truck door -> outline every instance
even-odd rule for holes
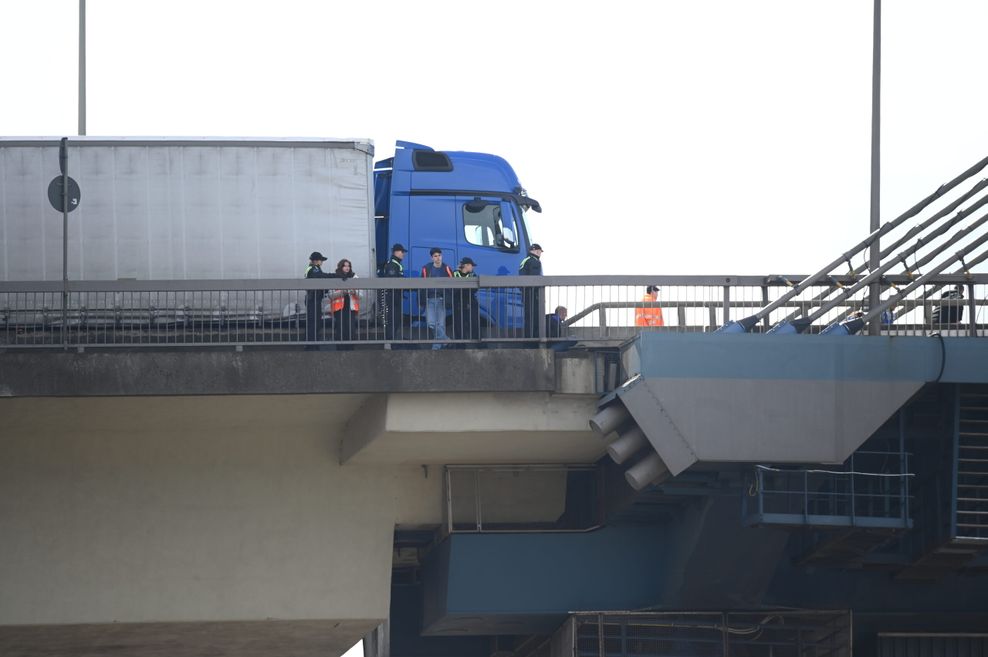
[[[483,275],[510,275],[516,273],[521,253],[518,234],[515,203],[495,198],[473,197],[457,197],[459,222],[462,227],[459,236],[459,249],[461,257],[468,256],[477,262],[476,271]]]
[[[475,271],[480,275],[499,276],[516,274],[521,258],[521,247],[519,233],[519,214],[515,203],[498,198],[482,197],[457,197],[458,220],[461,227],[459,251],[461,256],[470,256],[476,263]],[[483,320],[490,325],[502,328],[511,328],[520,325],[521,309],[520,293],[517,289],[483,289],[478,292],[478,299]]]
[[[426,195],[410,197],[409,236],[409,263],[405,264],[410,270],[410,276],[418,276],[423,266],[432,263],[429,252],[434,246],[443,249],[443,262],[455,269],[458,261],[457,244],[457,231],[455,213],[457,204],[454,196]]]

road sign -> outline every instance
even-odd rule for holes
[[[50,183],[48,189],[48,197],[51,204],[57,212],[63,212],[63,180],[62,176],[56,176]],[[80,202],[81,194],[80,188],[77,182],[72,178],[68,176],[68,211],[70,212],[77,208]]]

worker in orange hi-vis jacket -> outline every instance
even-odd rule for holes
[[[664,324],[662,309],[658,307],[636,307],[635,312],[635,325],[641,327],[662,327]],[[657,302],[659,288],[655,286],[647,286],[642,302]]]

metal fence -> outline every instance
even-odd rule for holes
[[[752,481],[748,494],[743,500],[743,515],[747,524],[832,527],[866,527],[909,528],[912,524],[910,517],[910,454],[906,452],[858,450],[844,464],[822,468],[779,468],[759,465],[754,468]]]
[[[749,316],[786,293],[799,276],[745,277],[691,276],[482,277],[467,279],[408,279],[180,281],[108,281],[48,282],[0,282],[0,345],[7,348],[54,347],[272,346],[305,345],[315,348],[351,348],[356,345],[382,344],[428,348],[489,345],[546,346],[561,350],[580,345],[618,344],[645,330],[677,332],[710,332],[727,322]],[[883,334],[988,336],[988,274],[941,276],[903,298],[883,317]],[[820,296],[849,283],[851,278],[811,285],[767,316],[755,330],[765,332],[777,321],[804,316],[819,306]],[[866,309],[866,289],[830,310],[806,331],[811,334]],[[884,279],[886,299],[909,281],[905,276]],[[659,287],[655,301],[645,293],[648,286]]]
[[[615,612],[574,614],[553,637],[551,654],[555,657],[851,657],[851,617],[848,611],[768,610],[766,611],[704,612]]]

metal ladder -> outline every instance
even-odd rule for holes
[[[977,386],[967,385],[959,387],[955,411],[955,453],[953,534],[958,542],[981,544],[988,548],[988,386]]]

